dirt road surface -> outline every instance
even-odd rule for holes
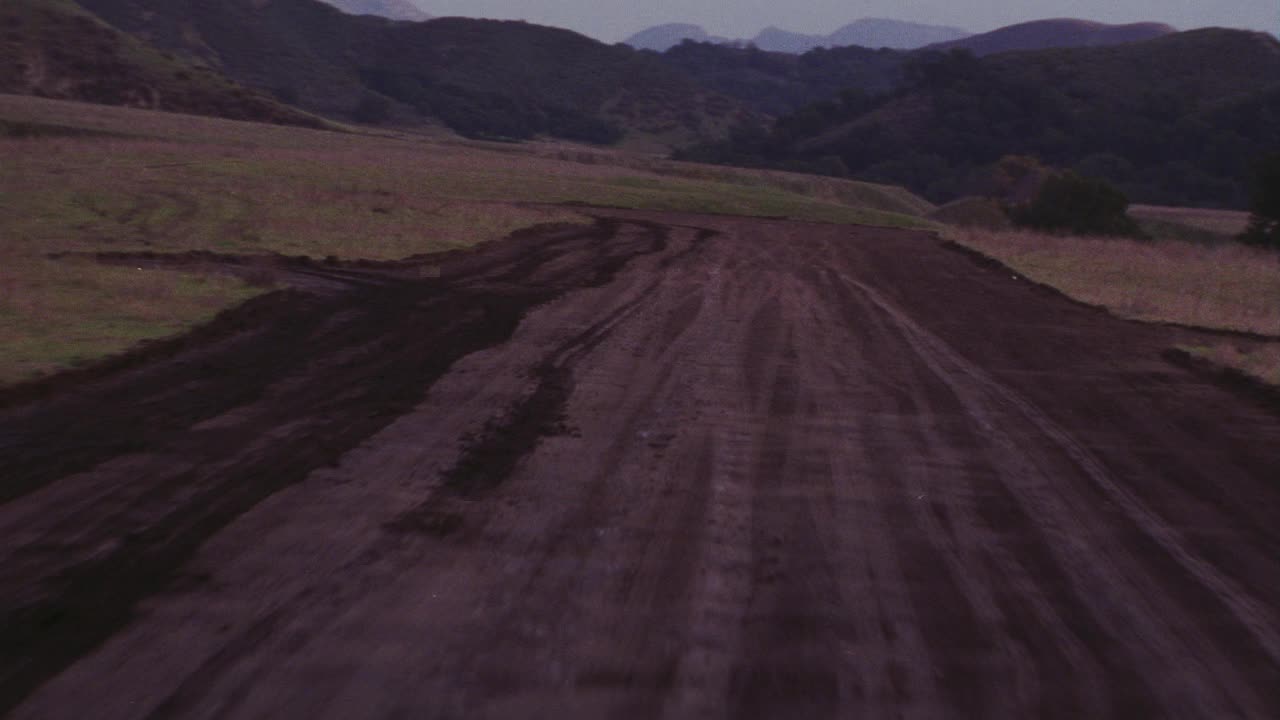
[[[1270,409],[1160,358],[1181,331],[1117,321],[945,247],[928,234],[751,219],[616,212],[592,226],[545,228],[438,261],[380,266],[296,264],[280,270],[296,288],[261,297],[191,336],[103,370],[0,398],[0,710],[16,718],[931,718],[1280,717],[1280,422]]]

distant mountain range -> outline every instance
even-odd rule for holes
[[[676,23],[656,26],[637,33],[623,42],[635,48],[663,52],[687,40],[725,44],[750,45],[765,51],[801,54],[820,47],[840,47],[854,45],[871,48],[913,49],[937,43],[961,39],[969,36],[969,32],[956,28],[919,24],[894,20],[869,18],[855,21],[828,35],[810,35],[792,32],[773,27],[766,28],[751,39],[734,40],[710,35],[705,29],[697,25]]]
[[[626,39],[623,43],[637,49],[663,52],[687,40],[710,43],[725,44],[734,42],[728,38],[710,35],[703,27],[693,24],[672,23],[655,26],[638,32]]]
[[[322,0],[348,14],[357,15],[370,15],[379,16],[394,20],[411,21],[424,21],[432,18],[408,0]]]
[[[1077,19],[1049,19],[1007,26],[990,32],[933,44],[929,49],[965,48],[980,56],[1013,51],[1076,47],[1100,47],[1148,40],[1177,32],[1175,28],[1165,24],[1151,22],[1120,25],[1112,25]]]

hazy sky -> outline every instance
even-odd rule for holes
[[[788,0],[523,0],[413,0],[427,12],[437,16],[455,15],[516,19],[569,28],[609,42],[618,41],[646,27],[666,22],[688,22],[705,26],[711,33],[732,37],[748,37],[769,24],[792,31],[825,34],[850,21],[864,17],[881,17],[959,27],[978,32],[1025,20],[1056,17],[1075,17],[1109,22],[1162,21],[1183,29],[1214,25],[1280,32],[1280,2],[1274,0]]]

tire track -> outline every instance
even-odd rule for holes
[[[968,408],[971,416],[1007,451],[1020,452],[1012,436],[1002,433],[989,401],[983,399],[979,392],[1016,411],[1074,463],[1090,480],[1124,511],[1128,519],[1182,566],[1196,582],[1206,585],[1265,650],[1273,663],[1280,662],[1280,634],[1266,622],[1267,615],[1253,598],[1205,562],[1189,552],[1173,529],[1115,481],[1090,452],[1074,440],[1069,433],[1037,408],[966,361],[892,305],[868,285],[854,281],[854,286],[900,327],[917,354]],[[1134,612],[1155,599],[1131,595],[1122,605],[1127,609],[1123,623],[1146,639],[1163,658],[1181,658],[1175,665],[1189,670],[1202,664],[1202,654],[1214,652],[1208,638],[1176,639],[1151,623],[1151,618],[1162,616],[1157,612]],[[1203,675],[1183,671],[1182,678],[1191,692],[1180,702],[1164,706],[1164,712],[1173,715],[1189,705],[1199,707],[1208,714],[1219,716],[1244,712],[1248,715],[1257,715],[1265,701],[1238,684],[1227,697],[1208,686]],[[1121,578],[1133,578],[1133,574],[1117,568],[1110,571],[1112,580],[1092,579],[1080,584],[1122,592],[1130,588]],[[1032,515],[1044,521],[1059,507],[1041,502]],[[1236,685],[1231,673],[1217,672],[1219,682]],[[1060,529],[1081,523],[1063,519],[1057,523]],[[1216,658],[1219,667],[1231,667],[1226,659]],[[1086,567],[1079,565],[1072,570],[1082,574]],[[1112,633],[1121,625],[1112,625]],[[1235,703],[1248,703],[1244,708]]]
[[[122,718],[341,717],[1271,717],[1280,712],[1280,584],[1266,508],[1280,507],[1265,438],[1280,437],[1280,422],[1157,360],[1168,334],[1091,313],[972,265],[923,234],[754,219],[618,211],[592,227],[542,227],[473,252],[397,263],[298,267],[298,286],[316,290],[297,345],[254,356],[241,351],[289,324],[294,305],[114,372],[67,383],[63,392],[4,411],[0,427],[25,413],[55,428],[57,412],[98,412],[103,427],[133,418],[175,419],[165,432],[139,427],[137,452],[74,449],[76,473],[24,467],[49,474],[0,506],[0,533],[12,549],[0,572],[0,598],[10,610],[77,601],[73,618],[5,616],[27,644],[0,655],[0,694],[15,718]],[[217,381],[165,369],[202,354],[216,358]],[[210,395],[252,376],[256,389],[240,402]],[[29,440],[31,459],[55,450],[54,436]],[[144,389],[148,379],[191,378],[189,384]]]

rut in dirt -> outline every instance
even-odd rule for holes
[[[12,706],[38,683],[98,643],[130,618],[136,601],[175,581],[175,571],[208,537],[273,494],[336,460],[418,403],[431,385],[459,358],[506,341],[529,310],[574,289],[604,284],[633,258],[665,249],[665,230],[657,225],[600,219],[591,227],[534,228],[490,247],[482,257],[463,253],[428,258],[433,279],[414,279],[422,263],[317,263],[305,260],[228,258],[223,271],[254,273],[269,265],[277,278],[296,287],[258,298],[227,312],[189,336],[155,345],[123,360],[107,361],[104,372],[73,373],[41,385],[38,395],[17,387],[0,415],[4,457],[0,502],[13,502],[49,483],[130,453],[165,453],[184,459],[141,500],[156,504],[187,495],[159,522],[90,561],[67,568],[43,588],[45,596],[31,603],[9,591],[0,621],[0,709]],[[206,271],[220,262],[217,255],[104,255],[103,261],[193,266]],[[37,549],[10,559],[4,579],[17,579],[52,549]],[[543,430],[535,417],[514,450],[525,452]],[[51,396],[47,402],[21,403],[29,395]],[[204,429],[231,414],[235,423]],[[535,407],[533,414],[554,413],[553,408]],[[483,482],[501,482],[491,469]]]
[[[1280,491],[1275,474],[1280,417],[1241,388],[1176,362],[1187,331],[1120,321],[960,254],[927,233],[747,218],[615,210],[591,227],[546,227],[468,252],[385,265],[271,260],[269,269],[294,288],[263,297],[190,336],[0,402],[6,467],[0,551],[0,703],[16,718],[393,717],[843,718],[848,717],[1277,717],[1280,713]],[[129,257],[115,261],[220,265],[226,273],[262,273],[263,259]]]

